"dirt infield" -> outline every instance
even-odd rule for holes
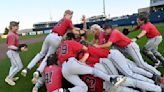
[[[7,50],[7,46],[5,42],[3,43],[1,43],[0,46],[0,61],[6,58],[6,53],[8,49]],[[20,41],[20,43],[32,44],[35,43],[43,41],[45,38],[46,37],[41,37],[37,38],[32,38],[25,40]]]

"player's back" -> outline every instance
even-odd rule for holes
[[[157,29],[152,23],[148,22],[146,24],[141,27],[141,29],[146,31],[147,32],[146,35],[148,38],[153,38],[160,35],[159,31]]]
[[[122,34],[119,30],[115,29],[113,29],[111,34],[110,35],[109,40],[115,44],[117,46],[123,48],[130,44],[132,41],[130,40],[131,39]]]
[[[52,30],[52,32],[57,33],[61,36],[65,36],[64,35],[68,29],[73,29],[73,25],[71,20],[69,19],[64,18],[62,19],[56,24]]]
[[[44,77],[47,90],[47,92],[51,92],[62,87],[62,76],[61,67],[60,67],[56,65],[49,65],[51,66],[46,66],[44,70]]]
[[[61,64],[65,63],[63,62],[69,59],[68,58],[72,57],[76,57],[76,54],[82,49],[83,45],[79,43],[74,40],[67,40],[65,41],[61,44],[60,45],[57,51],[57,53],[60,64]]]
[[[88,50],[87,50],[90,55],[90,56],[94,57],[103,58],[107,58],[107,57],[109,53],[109,49],[105,48],[97,48],[93,46],[88,46]]]

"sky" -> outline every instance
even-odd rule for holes
[[[79,23],[80,20],[82,15],[86,15],[86,17],[89,17],[97,15],[102,15],[103,13],[103,0],[0,0],[0,33],[3,33],[6,26],[7,28],[8,26],[10,21],[19,21],[20,23],[20,29],[32,28],[34,23],[50,21],[50,16],[52,16],[52,20],[55,21],[57,21],[61,19],[65,10],[70,9],[74,11],[73,19],[73,23]],[[147,0],[105,0],[106,14],[107,16],[110,15],[110,17],[114,17],[119,16],[130,14],[137,13],[139,8],[141,8],[148,7],[150,3],[149,2],[151,1]]]

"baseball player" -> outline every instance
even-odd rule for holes
[[[40,53],[37,54],[28,65],[27,68],[23,69],[21,74],[24,76],[26,76],[26,75],[29,69],[30,71],[33,66],[34,68],[34,66],[40,59],[44,57],[44,58],[41,64],[42,71],[43,71],[45,66],[46,66],[46,63],[47,57],[55,52],[61,41],[63,36],[64,36],[68,29],[71,29],[73,33],[78,34],[84,34],[84,31],[77,31],[77,28],[74,28],[74,27],[71,20],[72,19],[73,11],[69,10],[66,10],[64,13],[64,17],[56,24],[52,30],[52,31],[45,39],[43,43],[42,48],[40,52]]]
[[[88,85],[88,92],[103,92],[103,80],[97,77],[95,77],[92,75],[85,75],[81,76],[82,80]],[[98,55],[96,55],[90,54],[88,58],[86,61],[86,64],[92,67],[99,69],[99,67],[96,67],[100,65],[95,64],[100,62],[100,57],[101,56],[102,56],[104,56],[100,54],[102,53],[98,54],[100,55],[99,57]],[[77,58],[79,60],[82,58],[85,53],[84,51],[80,51],[82,52],[78,53]],[[90,53],[91,51],[96,54],[95,52],[99,50],[93,49],[95,50],[90,50],[88,49],[92,47],[90,46],[88,46],[88,48],[87,52],[89,52]],[[87,46],[86,42],[82,41],[80,43]],[[109,51],[105,51],[108,53],[109,53]],[[108,81],[107,83],[109,83]]]
[[[144,36],[145,36],[149,39],[145,46],[144,47],[143,51],[145,52],[143,53],[158,65],[160,61],[161,61],[164,66],[164,58],[160,53],[159,51],[158,53],[158,47],[159,45],[162,41],[162,37],[160,33],[156,27],[152,24],[149,21],[147,16],[143,14],[140,14],[137,20],[137,25],[138,23],[137,27],[133,28],[134,29],[129,32],[138,31],[136,30],[140,29],[142,30],[140,34],[131,40],[135,41],[143,37]]]
[[[142,68],[137,68],[137,67],[132,61],[128,61],[128,58],[126,61],[126,58],[117,50],[111,50],[109,55],[109,51],[108,49],[96,48],[92,46],[88,46],[88,48],[87,53],[88,51],[90,55],[86,62],[86,63],[93,64],[94,64],[94,68],[95,67],[98,69],[100,69],[106,73],[114,75],[119,75],[118,71],[115,68],[112,64],[109,63],[112,61],[116,67],[118,68],[116,63],[120,62],[124,62],[120,64],[124,64],[130,66],[132,66],[127,70],[130,70],[137,71],[133,73],[134,76],[141,77],[146,80],[144,80],[140,79],[138,77],[138,79],[133,77],[131,77],[124,73],[121,71],[125,71],[120,69],[119,70],[119,71],[127,76],[128,76],[128,81],[126,81],[126,84],[121,87],[114,89],[116,90],[120,90],[122,92],[139,92],[133,89],[127,87],[131,86],[129,87],[131,87],[143,89],[143,90],[154,91],[154,90],[158,92],[159,91],[161,90],[160,86],[154,85],[152,80],[148,81],[147,80],[149,80],[149,79],[138,74],[136,74],[140,71],[144,72],[140,74],[148,73],[149,77],[151,76],[152,77],[151,73],[148,72],[143,70]],[[108,60],[105,60],[104,56],[108,57],[111,61]],[[140,86],[138,86],[143,84],[141,83],[142,81],[145,86],[144,87]],[[96,57],[100,58],[101,59],[96,59]],[[110,90],[108,89],[106,89],[107,92]],[[120,57],[120,60],[116,58]],[[126,72],[129,73],[131,73],[131,71]],[[149,87],[151,86],[152,88],[150,89]],[[92,58],[93,56],[93,60]],[[135,85],[136,83],[137,85]],[[84,45],[84,42],[83,43]]]
[[[69,89],[70,92],[76,92],[78,91],[83,92],[87,92],[88,88],[86,84],[80,79],[78,75],[91,74],[99,77],[107,81],[113,80],[117,79],[117,81],[113,83],[117,86],[118,85],[119,85],[127,79],[125,77],[121,78],[123,77],[110,76],[94,68],[90,67],[85,64],[86,59],[87,59],[89,55],[87,52],[83,57],[83,58],[78,61],[75,57],[77,52],[80,52],[80,50],[87,50],[87,47],[86,47],[75,41],[72,38],[72,36],[74,36],[72,33],[68,33],[67,36],[67,40],[63,42],[60,46],[57,51],[58,55],[58,60],[59,58],[60,63],[62,66],[62,73],[65,79],[67,80],[74,85],[76,86],[74,87]],[[71,36],[71,40],[70,38]],[[74,38],[76,37],[73,37]]]
[[[99,48],[108,48],[113,44],[115,45],[129,54],[133,59],[137,65],[137,66],[146,70],[152,73],[153,74],[158,75],[156,76],[161,76],[161,73],[153,67],[145,62],[144,61],[140,53],[140,51],[139,47],[135,42],[130,40],[129,38],[124,35],[119,31],[117,29],[113,29],[111,25],[108,24],[104,25],[104,30],[106,35],[108,35],[108,39],[105,44],[99,45],[95,45],[97,44],[93,45]]]
[[[106,36],[102,28],[97,24],[93,24],[90,29],[93,33],[93,39],[92,44],[96,44],[98,41],[99,46],[101,44],[104,44],[108,38],[108,36]]]
[[[127,77],[127,79],[124,84],[118,87],[113,87],[113,86],[108,83],[110,82],[106,82],[104,86],[106,86],[105,88],[105,92],[140,92],[142,90],[149,91],[157,92],[161,92],[162,89],[162,92],[163,92],[163,90],[160,86],[147,82],[136,79],[129,77]],[[98,63],[100,64],[95,64],[95,67],[98,69],[102,69],[100,70],[106,73],[111,73],[106,70],[112,67],[110,67],[108,68],[104,66],[105,65]],[[140,89],[140,91],[139,91],[135,89],[132,88],[136,88]],[[114,66],[113,68],[115,68]]]
[[[114,54],[107,49],[105,48],[96,48],[90,45],[89,44],[88,48],[87,52],[88,51],[90,55],[88,59],[89,59],[90,62],[92,62],[92,64],[100,63],[98,62],[101,61],[101,64],[105,65],[109,67],[110,67],[110,73],[111,75],[114,71],[114,74],[118,74],[118,72],[114,69],[111,68],[111,64],[108,62],[111,62],[107,60],[104,58],[108,58],[108,55],[112,55]],[[151,78],[153,77],[153,73],[152,75],[151,73],[146,71],[143,69],[136,66],[136,64],[135,64],[131,61],[130,60],[125,58],[127,62],[128,67],[132,68],[129,70],[132,70],[132,72],[143,75],[147,77]],[[85,44],[83,41],[82,44]],[[88,63],[87,60],[86,63]],[[119,58],[121,58],[120,56]],[[113,52],[113,49],[112,50]]]
[[[44,70],[44,79],[43,77],[47,90],[47,92],[54,92],[52,91],[59,90],[61,87],[62,89],[62,76],[61,67],[58,66],[57,61],[56,55],[53,54],[49,56],[47,60],[47,65]],[[37,85],[35,85],[34,89],[33,87],[33,92],[38,92],[38,90],[39,86]],[[39,83],[39,80],[38,81]]]
[[[67,87],[73,86],[71,84],[64,80],[63,79],[62,75],[61,66],[59,66],[58,61],[56,54],[57,53],[50,55],[47,60],[47,65],[44,70],[43,77],[40,77],[37,81],[34,87],[33,86],[33,91],[31,92],[38,92],[38,89],[43,86],[44,82],[47,89],[47,92],[66,92]],[[42,76],[41,74],[40,76]]]
[[[19,28],[19,22],[13,21],[11,21],[9,26],[10,32],[8,33],[7,40],[7,44],[8,48],[7,55],[10,60],[11,64],[11,65],[8,76],[6,77],[5,82],[12,86],[13,86],[17,83],[14,82],[19,79],[19,77],[15,77],[16,74],[22,69],[23,65],[20,58],[19,53],[19,51],[27,51],[27,45],[20,45],[19,42],[19,37],[17,33],[17,32]]]

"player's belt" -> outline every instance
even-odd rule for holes
[[[58,34],[60,33],[55,32],[52,32],[50,33],[54,33],[58,35],[58,36],[62,36]]]
[[[122,48],[128,48],[128,47],[132,42],[132,40],[129,44],[128,42],[128,45]]]
[[[64,61],[67,62],[68,62],[68,58],[67,60]]]
[[[13,51],[19,51],[14,49],[13,49],[9,49]]]

